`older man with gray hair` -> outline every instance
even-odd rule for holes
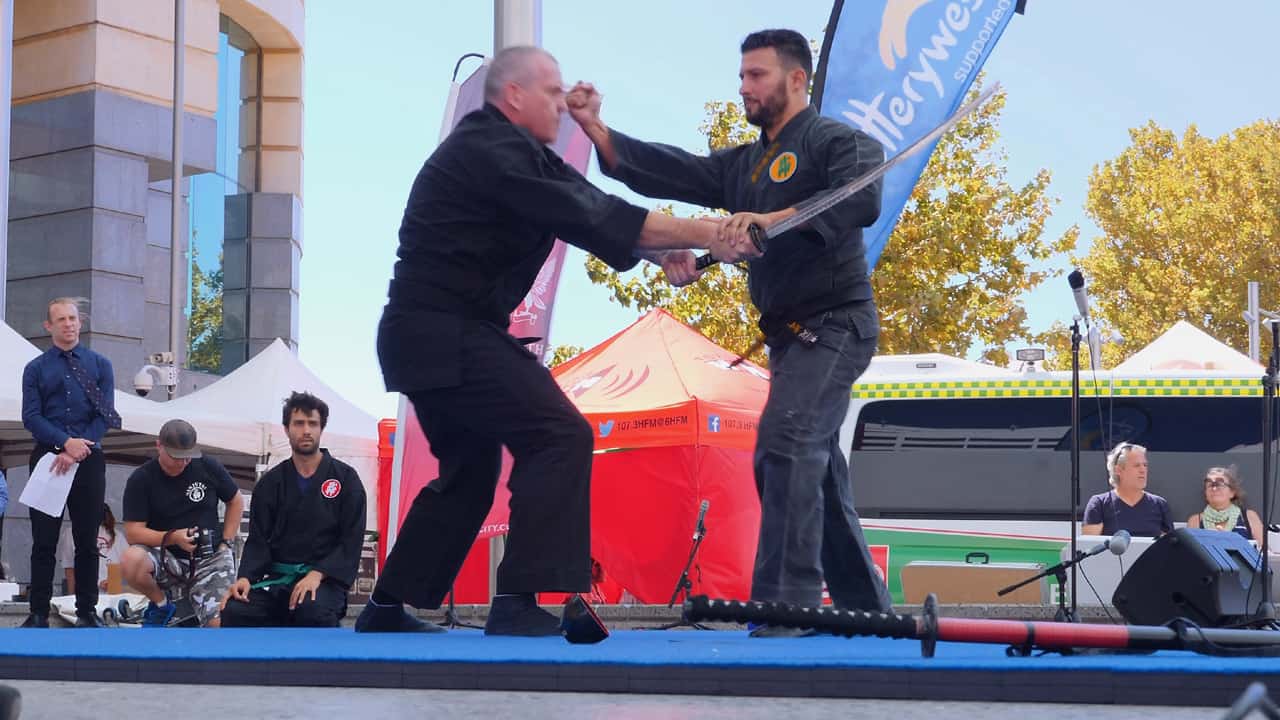
[[[1169,505],[1163,497],[1146,492],[1148,472],[1147,452],[1145,447],[1125,442],[1118,445],[1107,455],[1107,467],[1112,490],[1092,496],[1086,505],[1082,529],[1083,534],[1112,535],[1119,530],[1125,530],[1134,536],[1157,537],[1173,530],[1173,522]]]
[[[497,571],[495,596],[485,628],[488,635],[559,635],[560,620],[537,606],[536,592],[587,592],[590,587],[589,505],[593,431],[538,359],[507,332],[508,318],[532,286],[557,237],[598,257],[620,271],[632,267],[640,256],[659,260],[668,249],[709,248],[716,259],[735,263],[752,252],[717,239],[715,223],[668,217],[599,191],[545,145],[555,141],[566,106],[566,93],[556,59],[536,47],[501,50],[489,66],[483,107],[465,116],[423,165],[411,189],[399,233],[398,257],[377,336],[377,349],[386,388],[409,396],[441,472],[413,501],[371,599],[355,623],[356,632],[428,632],[441,630],[407,615],[402,605],[437,609],[450,588],[492,504],[504,446],[515,459],[510,479],[510,545]]]

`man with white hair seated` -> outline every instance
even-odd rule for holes
[[[1132,536],[1157,537],[1173,530],[1173,522],[1169,505],[1163,497],[1147,492],[1148,466],[1146,447],[1126,442],[1118,444],[1107,456],[1107,467],[1112,490],[1092,496],[1086,505],[1081,533],[1088,535],[1112,535],[1119,530],[1127,530]]]

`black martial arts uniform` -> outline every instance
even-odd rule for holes
[[[489,511],[500,472],[501,447],[506,446],[512,455],[509,545],[496,577],[499,594],[546,591],[585,592],[590,588],[589,533],[589,485],[593,436],[590,426],[559,389],[546,367],[507,332],[508,317],[531,287],[557,236],[625,271],[637,262],[632,253],[648,212],[598,190],[522,127],[513,124],[491,104],[464,117],[426,162],[413,184],[400,231],[399,257],[378,331],[378,353],[387,389],[408,395],[439,463],[440,477],[417,495],[387,561],[377,589],[419,608],[439,607]]]
[[[357,575],[366,523],[366,494],[356,471],[322,449],[323,458],[311,478],[300,478],[291,459],[270,469],[256,484],[250,503],[250,527],[237,576],[253,583],[282,579],[279,583],[251,590],[248,601],[229,600],[221,615],[223,627],[278,626],[336,627],[345,615],[347,595]],[[293,586],[310,568],[325,574],[312,600],[309,596],[290,612],[288,605]]]
[[[762,314],[760,324],[770,347],[771,390],[759,427],[753,465],[762,503],[762,521],[751,598],[815,606],[820,603],[824,575],[836,604],[846,607],[889,609],[886,586],[873,565],[852,502],[850,474],[837,438],[848,407],[851,386],[871,361],[879,331],[861,231],[879,216],[880,186],[878,182],[810,221],[807,226],[772,239],[764,256],[749,263],[750,297]],[[884,150],[869,136],[806,108],[784,125],[777,137],[699,157],[670,146],[642,142],[610,130],[618,164],[604,171],[642,194],[739,212],[769,213],[791,207],[800,210],[882,162]],[[802,343],[786,325],[795,321],[816,332],[817,343]]]

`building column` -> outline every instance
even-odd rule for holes
[[[173,7],[171,0],[101,0],[97,2],[19,2],[16,6],[11,134],[8,295],[5,321],[26,337],[47,347],[49,340],[42,327],[47,300],[59,296],[82,297],[87,316],[82,341],[114,362],[117,386],[126,387],[148,353],[168,348],[169,210],[156,207],[156,190],[167,185],[171,150]],[[190,175],[214,168],[218,13],[216,0],[192,0],[187,18],[186,68],[189,92],[184,114],[184,171]]]
[[[291,193],[252,193],[228,196],[223,257],[224,283],[223,306],[224,338],[222,372],[228,374],[280,337],[295,352],[298,344],[301,203]]]
[[[224,321],[223,373],[231,372],[280,337],[295,352],[298,346],[299,308],[299,268],[302,255],[302,54],[299,50],[261,49],[246,53],[241,62],[241,147],[239,184],[258,191],[228,197],[223,253],[224,271],[223,317]]]

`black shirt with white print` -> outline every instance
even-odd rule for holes
[[[197,527],[211,529],[220,534],[221,523],[218,516],[218,502],[228,503],[239,490],[224,467],[216,460],[207,456],[192,460],[179,476],[169,476],[154,458],[136,469],[127,480],[123,501],[123,522],[144,522],[149,529],[162,532],[176,529]],[[172,543],[169,547],[177,556],[186,557],[187,553]]]

